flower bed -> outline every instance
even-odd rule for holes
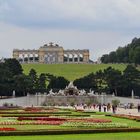
[[[29,120],[36,120],[49,121],[66,121],[66,119],[62,118],[55,118],[41,117],[18,117],[17,119],[18,121]]]
[[[16,131],[16,128],[0,128],[0,131]]]
[[[96,129],[105,128],[128,128],[127,124],[119,123],[90,123],[76,122],[65,122],[67,123],[63,123],[61,126],[65,127],[69,127],[82,128],[98,128]]]
[[[23,111],[29,111],[36,112],[44,110],[42,109],[44,108],[31,107],[27,107],[23,109],[25,110]]]
[[[17,119],[18,121],[27,120],[35,120],[50,121],[62,121],[77,122],[87,122],[102,123],[106,123],[113,122],[109,119],[104,119],[90,118],[56,118],[42,117],[18,117]]]
[[[64,121],[32,121],[28,122],[30,121],[26,122],[25,121],[23,122],[0,122],[0,125],[60,125],[64,123]]]
[[[133,120],[140,120],[140,116],[127,115],[123,114],[116,114],[111,116],[115,117],[122,118]]]
[[[72,122],[84,122],[97,123],[109,123],[113,121],[109,119],[105,119],[91,118],[86,118],[82,119],[84,118],[77,119],[79,118],[75,118],[69,119],[68,117],[67,121]]]

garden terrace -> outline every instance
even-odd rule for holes
[[[0,133],[0,135],[36,135],[43,134],[41,135],[52,134],[69,134],[76,133],[74,134],[81,133],[95,133],[116,132],[136,132],[140,132],[140,123],[135,120],[114,117],[107,113],[99,112],[88,112],[76,110],[60,109],[56,108],[48,109],[44,107],[45,108],[31,108],[25,109],[25,108],[17,110],[10,110],[0,111],[0,128],[14,128],[15,131],[8,132],[4,131],[4,134]],[[111,116],[106,116],[106,115],[110,115]]]

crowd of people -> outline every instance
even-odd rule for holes
[[[116,113],[117,109],[117,106],[113,105],[112,106],[109,102],[106,106],[106,104],[95,104],[88,106],[86,104],[80,105],[82,107],[79,107],[85,109],[89,109],[98,110],[100,112],[111,112],[112,110],[112,113]],[[76,109],[80,106],[79,105],[75,105],[75,109],[78,110]]]
[[[75,109],[77,109],[79,107],[82,109],[89,109],[98,110],[100,112],[112,112],[114,115],[117,111],[117,107],[118,109],[117,105],[112,105],[109,103],[107,104],[95,104],[88,106],[85,104],[79,105],[75,105]],[[128,109],[132,109],[131,104],[130,105],[128,104],[124,104],[124,108],[125,110]],[[139,114],[140,112],[140,104],[139,103],[137,107]]]

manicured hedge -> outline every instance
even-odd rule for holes
[[[33,111],[27,112],[15,112],[3,111],[4,112],[0,112],[0,114],[71,114],[71,112],[67,112],[69,111],[65,112],[31,112]]]
[[[81,129],[65,130],[44,130],[28,131],[22,131],[6,132],[0,132],[0,136],[21,136],[25,135],[23,136],[28,135],[54,135],[69,134],[83,134],[98,133],[111,133],[126,132],[140,132],[140,128],[118,128],[116,129]]]
[[[63,116],[63,114],[2,114],[1,117],[43,117],[56,116]],[[64,114],[64,116],[69,117],[90,117],[90,115],[86,114],[81,114],[83,115],[77,114]]]
[[[17,119],[18,121],[29,120],[35,120],[48,121],[66,121],[66,119],[62,118],[55,118],[41,117],[18,117]]]

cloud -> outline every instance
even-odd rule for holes
[[[64,47],[64,49],[89,49],[90,51],[90,58],[96,61],[98,57],[105,53],[115,50],[118,46],[122,45],[123,46],[127,43],[132,39],[132,36],[126,35],[128,36],[125,36],[118,32],[102,31],[80,31],[65,29],[43,29],[45,30],[31,29],[18,27],[11,25],[0,23],[0,41],[1,39],[0,46],[0,57],[12,57],[12,52],[14,48],[23,49],[37,49],[47,43],[51,42],[51,41],[60,45]]]
[[[8,57],[12,57],[12,51],[14,48],[25,49],[38,49],[42,45],[51,41],[57,43],[61,45],[66,49],[89,49],[91,54],[91,58],[95,60],[104,53],[108,53],[114,50],[119,46],[123,46],[130,42],[133,37],[139,37],[140,27],[140,7],[140,0],[0,0],[0,56]]]
[[[118,1],[110,0],[105,0],[107,1],[101,0],[13,0],[0,0],[0,16],[1,14],[0,20],[7,23],[30,28],[32,27],[37,28],[64,28],[90,30],[105,29],[109,30],[114,29],[123,29],[139,28],[140,19],[138,18],[140,15],[140,8],[139,10],[140,1],[138,0],[116,0]]]

